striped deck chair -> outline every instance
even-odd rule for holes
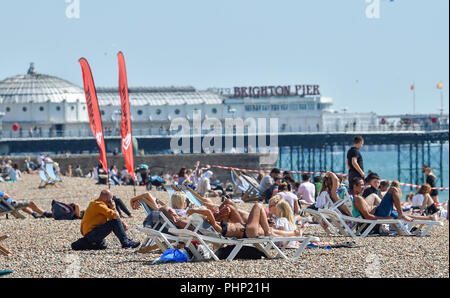
[[[54,167],[54,163],[50,163],[50,162],[45,164],[46,167],[45,170],[46,173],[50,179],[51,180],[55,182],[62,182],[62,180],[61,178],[56,176],[56,173]]]
[[[53,186],[57,185],[56,184],[55,181],[54,181],[47,176],[46,171],[42,170],[44,169],[40,169],[38,170],[41,181],[39,187],[40,189],[43,188],[47,187],[48,185]]]
[[[4,255],[5,256],[9,255],[10,253],[6,248],[1,245],[0,246],[0,254]],[[8,236],[10,235],[2,235],[4,236],[0,236],[0,242],[5,240],[10,237]]]
[[[202,205],[202,199],[203,199],[198,193],[188,186],[183,186],[181,189],[186,195],[191,205],[195,205],[197,207],[201,207]]]
[[[231,171],[231,178],[233,182],[237,187],[239,189],[242,191],[242,200],[245,202],[251,202],[258,201],[262,196],[260,189],[259,191],[259,186],[256,181],[252,178],[248,176],[241,173],[237,173],[233,168]]]
[[[25,216],[20,213],[19,210],[15,209],[10,203],[11,200],[10,199],[6,200],[2,197],[0,197],[0,215],[6,215],[7,218],[8,216],[8,214],[12,214],[15,218],[21,219],[25,219]]]

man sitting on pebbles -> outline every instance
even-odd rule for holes
[[[135,248],[139,246],[140,242],[135,242],[129,239],[126,234],[128,227],[125,222],[121,221],[111,191],[106,189],[102,191],[99,198],[91,202],[86,210],[81,223],[81,233],[84,237],[72,243],[72,250],[96,250],[107,249],[105,239],[112,231],[120,242],[123,248]]]
[[[16,201],[11,198],[8,194],[2,191],[0,191],[0,198],[2,198],[10,205],[17,210],[21,210],[26,213],[33,216],[35,218],[50,218],[52,217],[52,213],[48,212],[45,211],[38,206],[32,201]],[[9,208],[5,205],[1,203],[0,204],[0,212],[3,211],[9,211]]]

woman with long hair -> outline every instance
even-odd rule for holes
[[[428,184],[423,184],[419,189],[412,199],[412,208],[415,209],[419,209],[421,214],[427,215],[431,215],[437,213],[435,212],[439,212],[439,210],[436,206],[430,194],[432,190],[431,186]]]
[[[276,219],[275,220],[274,229],[282,231],[293,231],[297,229],[297,227],[294,219],[294,215],[290,206],[285,200],[280,200],[275,206],[275,215]],[[290,248],[294,248],[299,247],[295,240],[288,243],[277,243],[278,246]]]

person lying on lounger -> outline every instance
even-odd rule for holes
[[[252,238],[260,236],[274,236],[279,237],[302,236],[303,230],[299,229],[292,231],[284,231],[276,230],[270,227],[268,221],[265,211],[262,204],[256,203],[249,214],[247,222],[228,222],[224,220],[218,221],[214,215],[213,211],[209,209],[187,209],[186,216],[194,214],[202,215],[209,224],[217,231],[226,237],[243,238]],[[185,228],[189,221],[188,218],[181,216],[172,208],[161,204],[149,193],[145,193],[141,195],[131,199],[130,204],[135,210],[139,209],[140,205],[139,201],[145,198],[151,205],[152,209],[163,213],[177,228],[181,229]],[[222,204],[223,208],[230,207],[226,204]]]
[[[311,209],[316,210],[323,208],[330,208],[330,200],[335,203],[342,199],[344,199],[348,194],[347,190],[339,178],[335,173],[331,172],[327,172],[325,176],[322,181],[321,189],[315,203],[307,208]],[[343,204],[338,208],[344,215],[351,216],[351,212],[348,204]]]
[[[438,221],[438,215],[436,214],[428,216],[417,216],[404,213],[401,204],[401,191],[399,182],[397,181],[392,182],[391,187],[381,201],[377,200],[374,196],[370,196],[365,199],[362,196],[364,185],[363,179],[359,177],[355,177],[351,182],[351,195],[353,199],[353,206],[354,206],[352,214],[355,218],[361,216],[365,219],[373,220],[382,219],[398,219],[410,222],[414,220],[429,220]],[[368,198],[374,198],[371,200]]]
[[[187,211],[187,215],[197,214],[202,215],[205,219],[214,229],[225,237],[238,238],[254,238],[260,236],[290,237],[293,236],[302,236],[303,231],[299,228],[292,231],[277,230],[269,226],[267,216],[264,208],[261,203],[256,203],[253,207],[249,215],[247,223],[236,223],[224,221],[217,221],[210,209],[190,209]]]
[[[423,184],[412,198],[412,206],[413,210],[417,210],[417,209],[423,214],[427,215],[431,215],[441,211],[436,207],[436,206],[434,201],[430,195],[432,190],[431,186],[428,184]]]
[[[35,203],[32,201],[16,201],[11,198],[8,194],[2,191],[0,191],[0,198],[2,198],[10,205],[17,210],[21,210],[26,213],[33,216],[35,218],[49,218],[53,217],[51,212],[46,212]],[[9,208],[5,205],[1,203],[0,204],[0,211],[9,211]]]

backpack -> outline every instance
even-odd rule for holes
[[[73,220],[75,217],[75,211],[73,207],[67,204],[53,200],[52,203],[52,214],[54,219],[57,220]]]

